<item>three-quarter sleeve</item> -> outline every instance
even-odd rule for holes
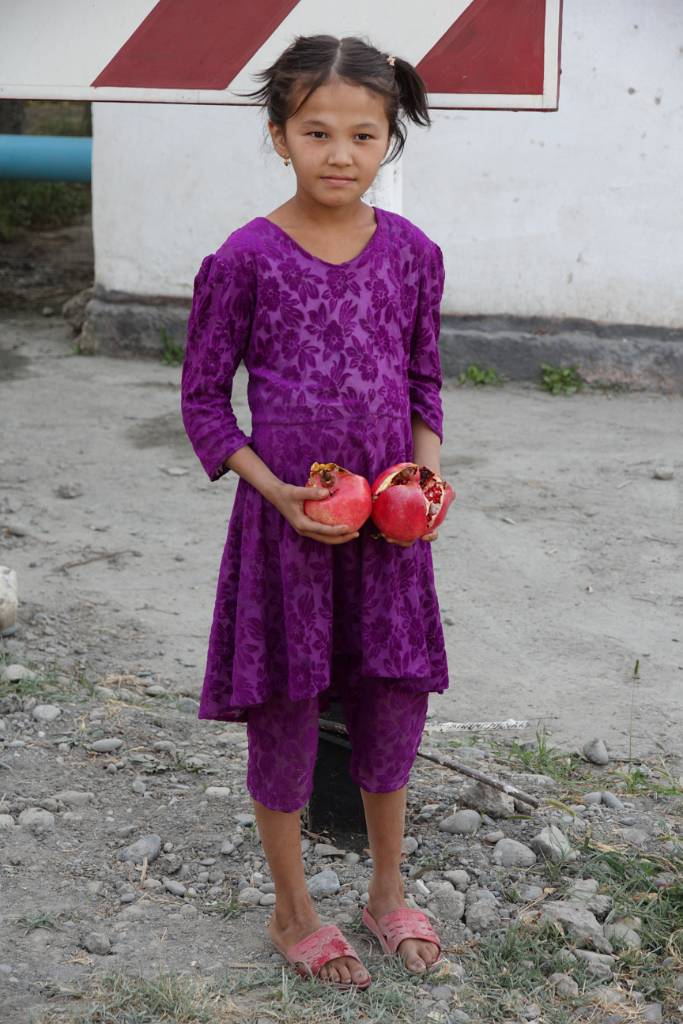
[[[443,410],[441,397],[442,375],[439,351],[440,321],[440,307],[444,289],[445,277],[442,250],[433,242],[426,252],[420,276],[416,319],[413,332],[408,367],[409,396],[411,413],[417,413],[443,444]]]
[[[181,409],[184,426],[198,459],[211,480],[215,482],[229,470],[223,463],[236,451],[252,440],[239,428],[231,403],[233,378],[246,349],[251,329],[256,293],[255,274],[250,254],[239,250],[226,249],[220,255],[210,254],[203,259],[194,281],[193,299],[187,326],[186,347],[181,378]]]

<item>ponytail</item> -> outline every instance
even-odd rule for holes
[[[413,65],[399,56],[389,61],[388,56],[365,40],[354,36],[339,38],[329,35],[297,36],[269,68],[256,73],[254,77],[263,83],[259,89],[239,95],[255,100],[266,109],[269,119],[283,130],[286,122],[315,90],[334,76],[355,85],[362,85],[384,97],[390,137],[394,143],[382,165],[392,162],[402,154],[407,136],[403,115],[417,126],[429,127],[432,123],[429,115],[425,83]],[[299,86],[304,86],[305,92],[296,109],[292,108],[293,97]]]

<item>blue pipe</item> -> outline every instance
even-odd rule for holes
[[[92,137],[6,134],[0,136],[0,179],[18,179],[91,182]]]

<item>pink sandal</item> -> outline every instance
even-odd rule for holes
[[[349,956],[361,962],[360,958],[336,925],[325,925],[299,942],[285,949],[272,940],[282,955],[292,964],[299,975],[305,978],[315,978],[325,964],[338,957]],[[340,990],[348,990],[352,988],[365,989],[370,985],[371,979],[369,976],[365,983],[325,981],[321,982]]]
[[[425,972],[410,971],[410,973],[425,973],[434,969],[441,961],[441,944],[439,939],[424,913],[414,908],[400,908],[385,914],[377,921],[365,906],[362,913],[362,920],[364,924],[378,939],[385,953],[395,955],[401,942],[405,939],[415,939],[427,941],[434,943],[438,949],[437,959],[427,967]]]

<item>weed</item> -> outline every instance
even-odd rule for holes
[[[531,748],[522,745],[514,738],[509,749],[492,739],[491,746],[498,757],[536,774],[544,774],[558,781],[568,781],[574,777],[580,760],[576,755],[563,753],[550,746],[547,739],[547,731],[544,725],[536,728],[536,746]]]
[[[165,328],[162,328],[160,332],[162,343],[162,353],[161,358],[162,362],[168,365],[178,365],[182,364],[184,357],[184,349],[182,345],[172,339]]]
[[[463,384],[469,383],[476,386],[487,385],[502,385],[505,378],[493,368],[481,368],[476,364],[472,363],[467,366],[466,370],[460,373],[458,377],[458,383]]]
[[[561,394],[570,395],[583,388],[584,382],[579,372],[578,366],[574,365],[567,367],[558,367],[542,362],[541,369],[542,387],[554,395]]]
[[[89,183],[77,182],[60,182],[21,180],[0,180],[0,242],[12,242],[20,229],[45,230],[67,226],[75,222],[91,209],[91,191]]]

